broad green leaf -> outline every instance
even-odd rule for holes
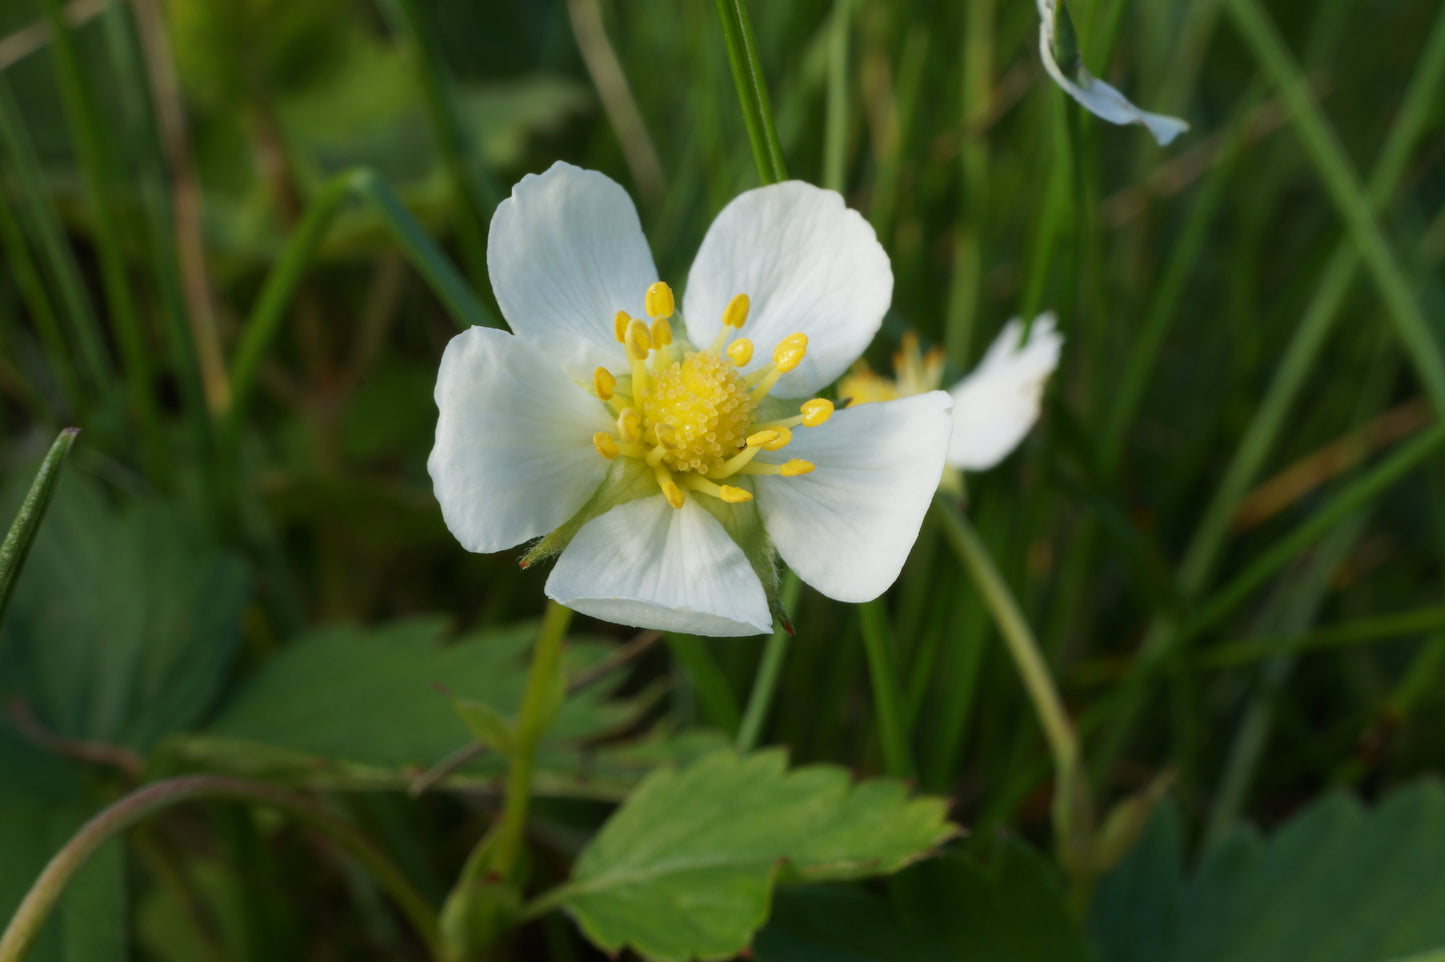
[[[1319,800],[1267,838],[1240,827],[1212,850],[1191,877],[1181,876],[1180,835],[1175,816],[1161,812],[1135,852],[1101,883],[1090,923],[1110,962],[1263,962],[1285,958],[1302,962],[1387,962],[1445,950],[1445,788],[1433,780],[1399,790],[1371,810],[1344,794]]]
[[[526,681],[527,655],[538,628],[530,622],[482,632],[445,645],[445,618],[412,618],[378,628],[334,627],[309,632],[266,661],[207,728],[207,733],[334,761],[387,768],[428,768],[471,740],[471,734],[453,708],[448,694],[485,705],[503,717],[516,714]],[[635,703],[607,701],[609,683],[595,684],[567,701],[549,737],[555,743],[597,738],[632,724],[639,709]],[[604,643],[571,640],[565,662],[572,672],[594,662],[611,649]],[[481,760],[487,771],[501,771],[500,760]]]
[[[767,917],[773,889],[780,876],[797,881],[858,878],[891,873],[928,854],[957,831],[946,819],[946,802],[932,798],[909,798],[904,784],[889,779],[855,783],[843,768],[813,765],[788,772],[785,753],[775,750],[742,756],[725,749],[706,756],[685,768],[659,770],[644,780],[580,855],[569,883],[547,899],[566,907],[594,943],[611,953],[628,946],[657,960],[721,959],[743,951]]]
[[[170,732],[196,723],[210,706],[226,676],[239,640],[239,620],[246,598],[246,572],[239,560],[204,541],[191,518],[167,503],[150,500],[113,501],[108,492],[84,476],[72,473],[63,476],[0,629],[0,697],[24,699],[44,726],[61,735],[118,744],[145,751]],[[19,503],[19,492],[12,487],[3,503]]]
[[[768,926],[759,933],[754,949],[758,962],[1085,962],[1091,958],[1083,934],[1068,908],[1052,867],[1020,843],[1004,840],[987,864],[970,855],[955,854],[917,864],[900,874],[890,886],[892,901],[842,886],[813,886],[780,891]]]

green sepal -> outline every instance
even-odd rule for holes
[[[694,499],[719,521],[730,538],[740,547],[762,584],[774,620],[786,626],[791,634],[791,625],[779,599],[779,577],[775,550],[765,529],[755,500],[738,503],[727,503],[708,495],[690,493],[689,497]],[[751,480],[744,475],[728,479],[730,483],[756,494]]]
[[[453,696],[451,700],[454,709],[475,739],[491,749],[505,756],[511,752],[514,741],[514,730],[512,725],[503,715],[487,704],[469,699]]]
[[[655,476],[643,462],[630,458],[617,458],[612,463],[607,475],[589,500],[567,521],[531,546],[519,563],[523,569],[561,552],[585,524],[614,507],[658,492]]]

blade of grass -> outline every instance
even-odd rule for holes
[[[743,717],[736,729],[735,745],[741,751],[747,751],[756,746],[771,707],[783,663],[792,637],[789,631],[779,625],[769,638],[756,674]],[[796,609],[802,583],[790,570],[784,577],[781,593],[781,599],[784,610],[791,612]]]
[[[788,178],[748,12],[744,0],[715,0],[716,6],[747,131],[762,184],[779,183]]]
[[[825,115],[822,184],[825,188],[842,192],[845,174],[848,108],[848,66],[853,0],[834,0],[829,26],[829,44]]]
[[[879,734],[887,775],[910,780],[916,776],[916,766],[909,748],[902,711],[902,695],[897,662],[887,614],[880,598],[862,604],[859,610],[863,641],[868,662]]]
[[[4,251],[6,263],[33,322],[67,406],[74,412],[81,414],[86,410],[86,402],[73,362],[73,353],[67,343],[54,307],[10,203],[0,201],[0,248]]]
[[[50,447],[4,540],[0,545],[0,619],[2,619],[20,572],[38,531],[60,476],[60,469],[80,430],[72,427],[61,430]]]

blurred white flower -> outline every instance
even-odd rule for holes
[[[1027,343],[1020,343],[1024,327],[1017,317],[1006,324],[975,369],[949,390],[954,402],[952,413],[953,426],[946,462],[950,472],[945,474],[942,488],[958,490],[957,470],[986,470],[1000,461],[1019,444],[1037,419],[1043,387],[1057,365],[1063,340],[1052,312],[1035,317]],[[935,389],[942,383],[943,355],[938,347],[921,354],[917,336],[909,331],[894,358],[895,377],[892,381],[873,372],[861,360],[839,383],[839,397],[851,399],[851,406],[906,397]]]
[[[794,181],[751,190],[734,199],[714,220],[693,263],[679,318],[671,290],[659,280],[635,210],[624,189],[602,174],[558,163],[542,175],[527,175],[495,212],[488,241],[488,267],[497,300],[512,332],[475,327],[454,337],[443,355],[435,395],[440,415],[428,468],[448,527],[466,549],[489,553],[546,535],[524,561],[562,551],[544,589],[551,598],[578,611],[622,624],[715,635],[756,634],[771,630],[775,584],[774,549],[803,580],[834,599],[856,602],[876,598],[895,580],[918,531],[948,450],[950,396],[941,391],[835,414],[831,402],[809,396],[838,377],[872,339],[891,300],[892,269],[870,226],[835,193]]]
[[[1145,126],[1161,146],[1167,145],[1181,133],[1190,128],[1184,120],[1140,110],[1115,88],[1092,75],[1083,64],[1079,56],[1070,21],[1066,19],[1067,41],[1057,55],[1066,61],[1061,65],[1056,59],[1056,4],[1057,0],[1035,0],[1041,20],[1040,33],[1040,53],[1046,72],[1071,96],[1093,114],[1111,123],[1123,125],[1136,123]],[[1068,12],[1064,10],[1061,17],[1068,18]]]

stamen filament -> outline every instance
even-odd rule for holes
[[[722,480],[744,470],[762,448],[758,446],[750,445],[742,451],[726,460],[716,469],[707,473],[707,477],[714,480]]]
[[[711,495],[727,503],[741,503],[752,500],[753,496],[751,492],[745,489],[729,485],[719,485],[699,475],[693,474],[687,474],[679,482],[682,487]]]
[[[810,473],[815,469],[815,465],[808,461],[800,459],[792,459],[780,465],[773,463],[759,463],[749,464],[739,473],[754,475],[780,475],[786,477],[792,477]]]
[[[681,509],[686,498],[682,490],[674,480],[668,468],[660,464],[655,464],[653,467],[656,479],[665,498],[674,509]]]

